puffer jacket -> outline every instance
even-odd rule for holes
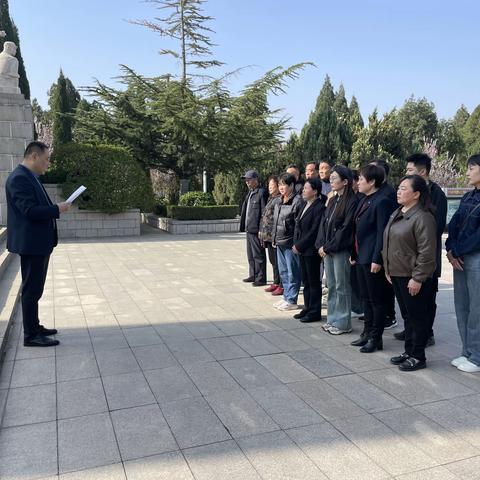
[[[274,212],[275,204],[281,201],[281,194],[274,197],[270,196],[263,212],[263,213],[260,225],[259,237],[261,241],[266,242],[272,242],[272,238],[274,222]]]
[[[275,204],[274,211],[274,215],[272,241],[273,244],[289,248],[293,248],[293,242],[295,227],[295,219],[303,207],[304,203],[303,199],[294,192],[285,203],[282,198]]]
[[[399,208],[391,215],[384,232],[382,255],[386,274],[392,277],[408,277],[422,283],[433,276],[436,270],[437,229],[434,215],[429,211],[424,210],[417,204],[404,213]]]

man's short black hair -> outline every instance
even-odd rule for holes
[[[296,179],[294,175],[287,173],[283,173],[279,178],[279,183],[284,183],[289,186],[293,185],[296,183]]]
[[[371,163],[361,168],[359,175],[363,176],[367,181],[367,182],[371,182],[373,179],[376,188],[380,188],[385,179],[385,172],[384,168],[375,164]]]
[[[480,153],[478,154],[476,154],[470,157],[469,158],[467,161],[467,165],[476,165],[480,166]]]
[[[384,169],[385,173],[385,178],[387,178],[389,174],[390,168],[390,167],[384,158],[375,158],[369,163],[375,165],[376,165]]]
[[[427,175],[430,173],[432,160],[427,154],[423,153],[414,153],[406,158],[406,163],[413,163],[417,169],[424,168],[425,168]]]
[[[27,158],[34,153],[36,153],[39,155],[49,150],[49,146],[42,142],[38,141],[34,141],[29,143],[25,150],[24,154],[24,158]]]
[[[310,161],[305,164],[305,167],[309,165],[314,165],[316,171],[320,170],[319,169],[319,163],[315,161]]]
[[[291,164],[289,165],[288,165],[286,170],[292,168],[293,168],[299,171],[300,173],[300,168],[295,164]]]

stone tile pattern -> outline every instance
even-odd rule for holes
[[[448,364],[459,349],[452,304],[451,273],[447,267],[441,285],[435,347],[428,350],[431,368],[406,375],[388,363],[389,357],[402,351],[402,345],[391,337],[394,331],[385,332],[385,351],[364,357],[348,344],[360,331],[363,324],[354,320],[354,334],[335,337],[324,332],[319,324],[304,325],[271,307],[274,300],[260,289],[240,281],[246,275],[244,238],[240,235],[190,236],[179,240],[151,230],[137,240],[113,239],[103,243],[77,240],[61,244],[53,256],[41,309],[42,322],[59,328],[61,344],[55,349],[25,349],[21,343],[22,333],[19,315],[13,325],[0,375],[0,412],[4,411],[0,433],[0,479],[190,480],[197,479],[317,479],[321,480],[370,479],[477,479],[480,466],[480,376],[462,374]]]

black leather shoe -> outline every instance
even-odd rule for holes
[[[372,353],[378,350],[383,350],[383,344],[381,341],[379,342],[372,339],[369,339],[365,345],[359,350],[362,353]]]
[[[57,329],[48,329],[42,326],[40,326],[38,332],[39,335],[46,336],[56,335],[58,333]]]
[[[245,283],[253,283],[255,279],[253,278],[255,277],[248,277],[242,280]]]
[[[413,357],[410,357],[398,366],[401,371],[413,371],[421,369],[426,368],[426,361],[421,361]]]
[[[367,336],[362,334],[357,340],[351,342],[350,345],[354,346],[358,346],[362,347],[367,344],[368,340],[368,338]]]
[[[305,323],[307,323],[318,322],[322,320],[321,315],[316,316],[310,315],[307,314],[307,315],[301,318],[300,317],[300,322]]]
[[[404,361],[410,357],[406,352],[405,352],[401,354],[401,355],[393,357],[390,360],[391,363],[395,365],[399,365],[403,363]]]
[[[405,341],[405,330],[402,331],[397,333],[394,333],[394,338],[400,341]]]
[[[308,311],[303,309],[301,311],[293,316],[294,319],[301,319],[305,317],[307,315]]]
[[[262,282],[254,281],[253,283],[252,281],[252,286],[257,287],[261,287],[266,285],[266,282]]]
[[[435,344],[435,339],[433,335],[429,337],[427,341],[426,347],[434,346]]]
[[[60,343],[58,340],[54,340],[42,335],[38,334],[36,336],[30,339],[25,339],[24,342],[24,346],[29,347],[46,347],[55,346],[59,344]]]

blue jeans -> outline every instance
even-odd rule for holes
[[[277,259],[278,267],[284,290],[284,300],[290,304],[296,304],[301,284],[301,278],[300,261],[298,255],[293,254],[292,249],[287,247],[277,246]]]
[[[458,327],[460,336],[462,343],[462,355],[466,357],[473,363],[480,367],[480,297],[479,293],[480,283],[480,252],[475,252],[464,256],[463,271],[454,270],[454,301]]]
[[[350,253],[346,251],[330,254],[324,257],[325,272],[328,283],[327,318],[328,324],[332,325],[342,330],[347,330],[351,328],[351,289],[350,274],[351,266],[349,260]]]

